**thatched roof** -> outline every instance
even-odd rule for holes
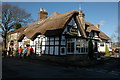
[[[111,40],[108,36],[101,31],[100,30],[99,37],[102,39],[107,40]]]
[[[16,30],[9,32],[9,34],[19,33],[20,31],[20,33],[24,32],[24,30],[28,27],[26,26],[21,28],[20,28]]]
[[[82,25],[79,16],[78,18],[79,11],[72,10],[74,11],[67,12],[62,14],[55,12],[50,16],[48,18],[40,20],[41,21],[37,21],[29,25],[19,37],[18,41],[23,40],[21,39],[25,36],[30,39],[34,40],[37,36],[39,34],[41,34],[47,36],[56,36],[61,35],[62,31],[64,30],[66,25],[72,17],[73,16],[75,17],[79,27],[80,27],[81,33],[82,33],[82,37],[87,38],[86,33],[87,32],[91,32],[92,30],[101,32],[99,34],[99,36],[103,39],[107,39],[107,41],[109,37],[108,37],[96,27],[91,23],[86,21],[85,20],[85,24],[89,25],[89,27],[87,27],[86,32],[84,29]]]
[[[79,17],[77,16],[76,15],[77,22],[79,25],[77,26],[79,26],[82,33],[81,35],[86,38],[87,38],[87,36],[84,29],[82,25]]]
[[[90,22],[86,21],[85,22],[86,25],[92,26],[94,25]]]
[[[93,31],[97,31],[100,32],[99,28],[98,28],[94,26],[91,26],[87,27],[86,31],[89,32]]]
[[[85,21],[85,24],[89,25],[86,30],[86,32],[96,31],[99,32],[99,37],[102,39],[106,40],[110,40],[111,39],[98,28],[93,25],[92,23]]]
[[[64,29],[65,26],[68,21],[73,15],[74,14],[78,14],[78,11],[73,11],[75,10],[65,13],[61,14],[56,12],[54,13],[49,17],[41,21],[38,21],[30,25],[29,26],[26,30],[27,31],[24,31],[23,35],[24,35],[28,38],[32,39],[36,36],[38,35],[36,34],[41,34],[46,35],[44,34],[49,35],[45,33],[48,31],[53,30],[59,30]]]

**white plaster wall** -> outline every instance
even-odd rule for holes
[[[101,52],[105,52],[105,47],[106,45],[104,41],[104,46],[100,46],[100,42],[99,45],[98,51]]]
[[[34,40],[34,46],[35,44],[36,46],[36,54],[43,54],[45,53],[45,46],[42,46],[42,50],[40,48],[41,44],[41,40],[42,41],[42,45],[43,45],[47,44],[45,42],[47,39],[48,38],[43,35],[38,35],[37,37],[41,37],[39,39],[37,38]],[[40,52],[42,51],[42,53]],[[36,45],[36,44],[37,44],[38,45]],[[38,46],[39,46],[39,47],[38,48]],[[35,47],[34,48],[35,50]]]
[[[34,50],[35,53],[35,47],[37,42],[38,44],[38,42],[41,43],[41,38],[43,38],[42,46],[43,45],[45,45],[45,40],[48,38],[43,36],[43,35],[38,35],[38,37],[40,37],[39,41],[37,37],[34,41],[33,41],[29,39],[25,36],[21,42],[19,42],[19,47],[22,46],[22,48],[26,47],[26,45],[23,45],[24,41],[29,40],[30,40],[30,46],[32,46]],[[40,54],[40,50],[41,52],[40,48],[36,48],[36,54]],[[44,52],[45,48],[45,47],[46,46],[42,47],[42,52]],[[39,45],[40,45],[41,44],[39,44]]]
[[[50,53],[49,52],[49,48],[50,47],[46,46],[45,53],[46,54]],[[47,37],[45,39],[45,45],[50,45],[49,44],[49,41]]]
[[[105,48],[107,44],[108,46],[109,51],[111,51],[111,45],[112,47],[111,43],[108,43],[104,42],[104,46],[100,46],[100,42],[98,42],[98,52],[105,52]]]
[[[38,43],[38,38],[36,38],[32,43],[34,43],[34,47],[33,46],[35,52],[35,48],[36,46],[36,54],[40,54],[40,48],[37,48],[39,46],[35,44]],[[40,36],[41,35],[37,36],[40,37]],[[40,41],[39,40],[39,42],[40,42]],[[33,45],[33,44],[32,44],[32,45]]]
[[[44,38],[43,39],[42,44],[43,46],[44,45],[43,47],[42,45],[42,50],[42,54],[45,54],[45,46],[46,37]]]

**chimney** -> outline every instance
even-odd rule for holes
[[[85,14],[81,11],[79,11],[79,16],[83,18],[85,17]]]
[[[99,28],[100,25],[98,24],[96,24],[95,27]]]
[[[38,20],[39,22],[42,18],[43,19],[47,18],[48,12],[47,14],[46,9],[42,8],[40,8],[40,11],[38,13]]]
[[[84,29],[85,29],[85,22],[84,17],[85,19],[85,14],[81,11],[79,11],[79,17]]]

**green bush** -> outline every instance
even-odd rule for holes
[[[105,51],[105,56],[110,56],[109,50],[107,45],[106,44]]]

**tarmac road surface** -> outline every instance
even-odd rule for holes
[[[82,67],[84,68],[76,67],[67,67],[54,64],[50,63],[46,63],[41,61],[37,61],[24,59],[6,58],[3,58],[2,63],[2,70],[3,70],[2,74],[2,78],[4,79],[8,78],[6,79],[17,78],[25,78],[23,79],[32,78],[119,78],[120,74],[120,73],[119,69],[118,71],[114,69],[112,69],[112,66],[115,66],[113,65],[112,64],[110,68],[110,64],[93,67],[86,68]],[[108,67],[109,65],[109,69]]]

